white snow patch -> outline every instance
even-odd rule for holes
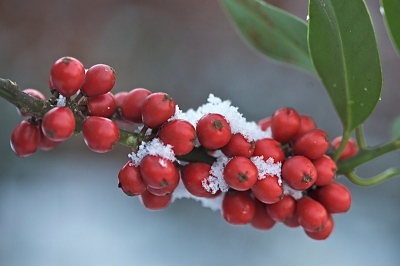
[[[158,161],[161,166],[165,168],[166,166],[167,168],[167,163],[165,159],[162,158],[161,157]]]
[[[213,194],[214,194],[219,190],[221,190],[221,192],[227,192],[229,188],[229,187],[226,183],[223,176],[223,172],[226,165],[229,161],[229,158],[225,156],[220,156],[216,160],[211,167],[210,174],[210,176],[206,178],[202,181],[202,184],[205,190]]]
[[[285,195],[290,195],[296,200],[297,200],[303,197],[302,191],[296,190],[292,188],[288,185],[285,183],[283,183],[284,196]]]
[[[136,154],[133,152],[127,155],[132,160],[135,165],[135,166],[139,166],[142,160],[146,155],[150,155],[159,156],[165,159],[172,161],[172,162],[176,160],[174,153],[172,149],[172,146],[168,144],[167,145],[163,144],[159,138],[154,138],[154,139],[146,143],[147,142],[142,142]]]
[[[57,101],[57,106],[61,106],[62,107],[66,106],[66,97],[64,97],[64,96],[60,94]]]
[[[188,120],[185,113],[180,109],[178,105],[175,106],[175,111],[174,115],[167,120],[169,122],[175,120],[181,119],[182,120]]]
[[[274,163],[274,159],[271,157],[266,160],[265,162],[264,157],[265,156],[254,156],[249,159],[256,165],[259,174],[258,177],[259,181],[260,180],[264,179],[267,175],[277,176],[279,185],[282,185],[281,173],[281,169],[282,163],[280,162]]]

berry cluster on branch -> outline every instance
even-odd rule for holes
[[[110,151],[118,143],[128,146],[130,150],[127,161],[118,173],[118,185],[127,196],[138,196],[144,206],[152,211],[166,208],[173,200],[181,198],[192,198],[215,210],[221,210],[222,216],[230,225],[251,224],[255,229],[268,230],[278,221],[290,227],[301,227],[310,238],[318,240],[326,239],[333,230],[333,214],[348,212],[351,202],[351,195],[346,187],[335,181],[337,165],[331,157],[332,151],[339,146],[341,139],[337,138],[331,142],[326,132],[317,128],[311,116],[299,115],[295,109],[287,107],[276,110],[272,115],[256,123],[247,121],[231,103],[210,95],[207,103],[198,108],[182,112],[171,97],[163,92],[152,92],[143,88],[134,89],[128,92],[110,93],[115,83],[115,71],[107,65],[101,64],[95,65],[86,70],[80,61],[71,57],[63,57],[56,61],[50,70],[49,87],[53,96],[46,100],[44,95],[35,89],[24,90],[22,96],[31,95],[24,101],[13,101],[24,120],[11,133],[11,146],[18,157],[31,156],[37,149],[50,150],[75,133],[82,131],[84,141],[91,150],[101,153]],[[346,159],[358,154],[357,143],[350,141],[340,159]]]

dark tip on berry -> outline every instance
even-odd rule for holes
[[[173,100],[171,96],[166,93],[164,93],[164,97],[162,101],[169,101]]]
[[[311,182],[313,178],[310,176],[312,175],[306,174],[304,176],[303,174],[302,181],[306,183],[307,183]]]
[[[72,59],[68,57],[64,57],[62,60],[63,63],[68,65],[72,60],[70,60]]]
[[[244,182],[248,180],[248,177],[246,173],[239,173],[238,175],[238,179],[240,182]]]
[[[255,141],[254,140],[250,142],[251,146],[251,149],[255,149]]]
[[[118,182],[118,188],[121,188],[122,186],[120,182]]]
[[[160,182],[160,186],[162,187],[166,187],[170,184],[169,181],[168,181],[164,179]]]
[[[218,130],[221,130],[223,127],[223,125],[221,121],[219,120],[215,120],[213,123],[215,128]]]

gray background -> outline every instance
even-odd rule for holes
[[[117,187],[117,173],[127,160],[127,148],[119,147],[107,154],[94,154],[84,145],[81,135],[71,138],[53,151],[37,153],[30,157],[22,159],[17,158],[9,147],[9,135],[20,119],[13,106],[0,98],[1,127],[0,137],[0,265],[273,265],[399,265],[400,179],[393,179],[375,187],[363,188],[351,184],[342,178],[353,194],[353,206],[347,214],[335,216],[335,230],[327,241],[319,242],[308,239],[301,229],[290,229],[279,224],[269,232],[256,231],[249,226],[239,227],[228,226],[219,213],[201,207],[199,203],[185,199],[177,201],[164,211],[151,212],[144,209],[138,199],[125,196]],[[0,1],[0,77],[15,80],[22,89],[29,87],[40,89],[48,96],[47,83],[50,67],[55,60],[64,55],[74,56],[82,61],[86,67],[99,63],[109,64],[117,70],[117,81],[114,92],[142,87],[171,94],[183,110],[203,104],[209,93],[231,100],[249,120],[259,120],[282,106],[292,106],[301,113],[312,115],[320,128],[325,129],[332,138],[341,133],[340,123],[320,82],[314,77],[300,71],[265,60],[247,46],[236,33],[216,0],[158,0],[20,1]],[[400,61],[388,39],[379,10],[378,0],[367,0],[373,17],[380,47],[385,81],[381,102],[365,126],[368,144],[374,145],[390,139],[389,128],[399,111]],[[394,153],[360,168],[359,174],[366,176],[378,173],[387,167],[398,164],[400,154]],[[281,0],[274,3],[304,18],[307,14],[307,1]]]

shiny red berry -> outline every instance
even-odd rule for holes
[[[119,130],[116,124],[111,120],[107,118],[95,116],[89,116],[84,122],[82,126],[82,131],[84,140],[86,144],[92,151],[100,153],[104,153],[112,150],[113,148],[118,142],[120,135]]]
[[[86,77],[82,86],[82,91],[85,95],[89,97],[96,96],[110,92],[113,87],[116,81],[116,77],[115,70],[111,67],[107,65],[103,64],[98,64],[89,68],[86,73]]]
[[[357,155],[357,154],[359,150],[357,143],[353,138],[350,138],[346,144],[346,145],[342,153],[339,158],[339,161],[347,159]],[[336,149],[338,148],[342,140],[342,136],[338,136],[340,137],[337,137],[331,142],[332,146]]]
[[[251,189],[252,192],[255,197],[262,202],[267,204],[271,204],[280,201],[283,197],[283,186],[279,184],[277,176],[266,175],[263,179],[259,180],[255,183]]]
[[[126,195],[131,196],[136,196],[142,194],[146,189],[147,185],[143,180],[140,174],[140,170],[138,166],[135,166],[133,162],[132,161],[128,161],[120,170],[118,174],[119,185],[118,183],[118,185]]]
[[[292,108],[288,107],[284,107],[275,111],[271,118],[271,129],[273,138],[279,142],[284,143],[289,142],[294,137],[298,130],[300,126],[300,117],[296,110]]]
[[[232,188],[239,191],[244,191],[249,189],[255,184],[258,179],[258,169],[251,160],[245,157],[241,156],[236,156],[231,159],[226,165],[223,171],[223,176],[226,183]]]
[[[151,155],[146,155],[142,160],[140,164],[140,171],[143,179],[148,186],[155,188],[161,188],[168,187],[172,192],[176,188],[179,182],[179,173],[172,161],[159,156]]]
[[[182,181],[186,189],[193,195],[198,197],[202,197],[211,198],[217,196],[219,193],[212,194],[204,189],[203,185],[203,181],[207,179],[210,175],[211,165],[201,162],[193,162],[184,166],[181,171],[181,175]]]
[[[329,137],[326,132],[320,129],[315,129],[306,133],[297,140],[295,141],[293,146],[293,150],[296,155],[302,155],[312,160],[318,159],[323,156],[328,149],[330,144]]]
[[[304,230],[304,231],[309,238],[316,240],[324,240],[328,238],[331,234],[334,228],[334,221],[332,216],[330,215],[328,215],[328,219],[323,229],[316,231],[310,231]]]
[[[314,184],[318,186],[323,186],[328,184],[332,182],[332,181],[335,177],[337,168],[337,166],[334,160],[330,157],[326,155],[324,155],[316,160],[312,160],[313,165],[314,165],[317,172],[317,179],[315,183]]]
[[[291,157],[284,162],[282,166],[282,177],[285,182],[292,188],[296,190],[305,190],[309,188],[316,182],[317,178],[317,173],[315,168],[311,161],[307,158],[303,156],[297,155],[292,157]]]
[[[325,208],[329,213],[343,213],[347,212],[350,208],[352,199],[350,191],[343,185],[339,183],[335,182],[331,182],[331,183],[321,187],[318,187],[315,193],[316,198]]]
[[[269,216],[275,221],[279,222],[283,222],[287,221],[293,217],[295,213],[296,209],[296,201],[293,197],[289,195],[285,195],[281,200],[275,203],[271,204],[266,204],[266,210]]]
[[[69,138],[73,133],[75,129],[75,120],[74,116],[72,112],[69,108],[65,107],[55,107],[46,113],[43,118],[41,126],[44,135],[49,139],[56,142],[63,141]]]
[[[141,201],[142,203],[147,209],[152,210],[161,210],[166,208],[170,203],[172,198],[172,194],[168,194],[163,196],[158,196],[153,194],[147,190],[145,190],[140,196]]]
[[[323,229],[326,225],[329,217],[328,213],[323,205],[317,201],[309,197],[305,196],[298,200],[297,205],[296,213],[298,217],[298,222],[305,230],[313,232],[319,231]]]
[[[148,90],[143,88],[136,88],[127,93],[127,94],[124,98],[121,105],[120,104],[122,116],[128,121],[130,121],[136,123],[141,123],[143,122],[142,117],[142,111],[141,109],[144,102],[147,96],[148,96],[152,93]]]
[[[268,214],[265,208],[266,204],[263,203],[257,200],[255,200],[255,213],[251,222],[252,227],[253,227],[259,230],[268,230],[272,228],[276,223]]]
[[[36,152],[38,148],[40,139],[40,129],[35,125],[25,120],[18,124],[12,132],[10,140],[10,145],[15,154],[19,157],[26,157]]]
[[[309,131],[310,131],[316,128],[316,125],[312,117],[304,115],[300,115],[300,126],[297,132],[292,139],[294,141],[295,141]]]
[[[93,116],[99,116],[108,118],[112,116],[115,112],[117,107],[115,98],[113,94],[109,92],[107,93],[96,96],[88,97],[87,98],[88,115]]]
[[[255,144],[255,149],[253,155],[254,156],[263,156],[264,161],[266,161],[270,158],[274,159],[274,163],[281,162],[285,159],[285,155],[281,147],[280,143],[273,139],[268,138],[264,138],[264,139],[257,140]]]
[[[82,63],[78,60],[72,57],[64,57],[59,59],[55,62],[51,68],[50,74],[50,78],[52,86],[61,94],[66,97],[73,96],[82,86],[85,80],[85,69]]]
[[[232,135],[230,140],[227,145],[221,148],[221,150],[227,157],[242,156],[249,158],[253,155],[255,147],[255,142],[253,141],[248,141],[241,133],[237,133]]]
[[[189,153],[194,147],[194,143],[196,136],[196,131],[192,124],[185,120],[181,120],[177,119],[179,120],[174,120],[164,125],[159,131],[158,136],[163,143],[171,145],[175,155],[185,155]]]
[[[253,218],[255,214],[255,200],[251,197],[249,193],[241,191],[229,190],[225,195],[222,204],[221,210],[223,218],[231,225],[244,225],[250,223]]]
[[[231,138],[231,128],[229,124],[223,115],[215,113],[210,113],[205,115],[197,122],[196,129],[198,139],[201,145],[205,148],[211,150],[215,150],[219,149],[228,144]]]
[[[149,95],[145,98],[141,107],[142,118],[144,125],[150,128],[154,129],[159,127],[166,123],[168,119],[174,115],[176,106],[174,101],[168,94],[161,92],[153,93]]]

